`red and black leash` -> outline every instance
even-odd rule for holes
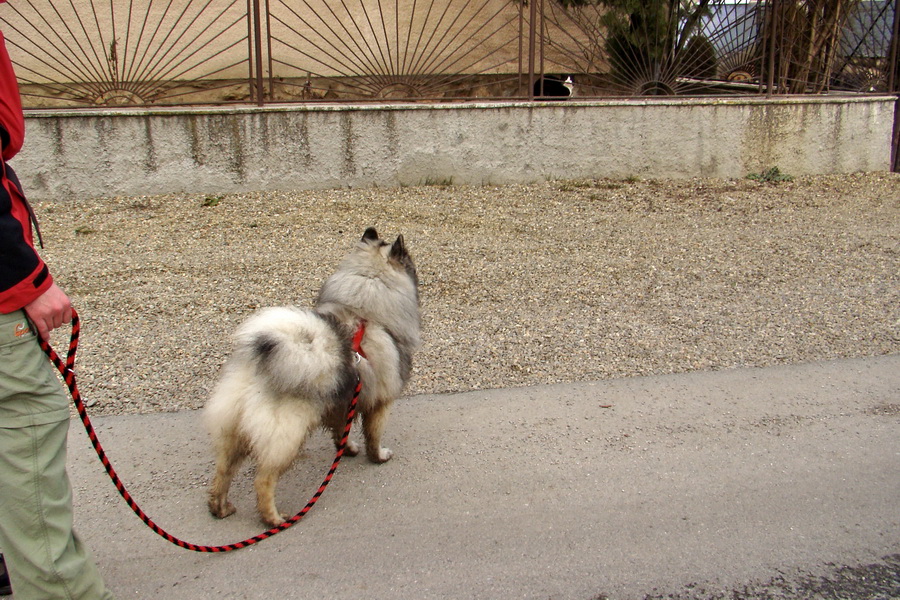
[[[184,541],[170,534],[149,518],[131,496],[117,474],[101,445],[88,415],[76,383],[74,368],[80,330],[80,320],[73,308],[72,329],[71,337],[65,364],[45,339],[40,340],[41,347],[62,376],[74,402],[75,406],[91,442],[104,467],[119,493],[133,511],[151,530],[173,544],[188,550],[205,553],[218,553],[236,550],[255,544],[291,527],[305,516],[321,496],[333,477],[345,450],[361,390],[361,383],[358,376],[347,417],[346,426],[332,465],[317,491],[302,510],[281,524],[255,536],[236,543],[216,546],[199,545]]]

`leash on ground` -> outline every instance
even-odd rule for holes
[[[40,339],[40,345],[62,376],[90,440],[105,469],[119,493],[133,511],[151,530],[171,543],[188,550],[204,553],[217,553],[233,551],[255,544],[291,527],[304,517],[318,500],[333,477],[345,451],[361,390],[361,383],[358,376],[347,417],[346,425],[333,462],[319,488],[302,510],[279,525],[250,538],[235,543],[215,546],[199,545],[184,541],[170,534],[148,517],[132,497],[118,476],[101,445],[88,415],[76,382],[74,367],[80,332],[80,321],[77,312],[73,309],[71,338],[65,363],[45,339]]]

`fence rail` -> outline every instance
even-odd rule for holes
[[[779,94],[846,92],[881,93],[899,90],[897,0],[421,0],[85,0],[18,0],[0,6],[0,23],[16,67],[26,108],[75,108],[79,107],[390,100],[445,101],[579,97],[591,98],[672,95]]]

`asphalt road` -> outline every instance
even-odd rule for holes
[[[379,467],[358,458],[345,459],[321,500],[298,525],[252,547],[225,554],[198,554],[177,547],[150,532],[130,511],[110,483],[77,420],[70,435],[70,472],[76,492],[76,527],[91,549],[117,598],[202,600],[208,598],[451,599],[838,598],[900,598],[900,355],[782,367],[711,372],[407,398],[396,404],[385,438],[396,458]],[[213,468],[208,438],[196,412],[95,418],[100,439],[119,474],[148,515],[173,534],[198,544],[230,544],[263,530],[253,511],[251,469],[244,469],[232,491],[238,514],[216,521],[205,510],[205,488]],[[313,494],[331,462],[333,452],[324,433],[315,434],[304,457],[284,478],[277,494],[282,512],[297,512]]]

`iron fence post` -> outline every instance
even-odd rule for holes
[[[251,100],[256,100],[257,106],[263,106],[264,100],[262,66],[262,48],[261,29],[262,31],[260,0],[252,0],[252,28],[253,26],[251,59],[253,66],[253,81],[252,85],[255,92],[255,98],[251,95]]]
[[[773,93],[775,82],[775,60],[777,28],[778,20],[776,15],[777,7],[776,0],[770,0],[766,3],[767,11],[771,15],[768,20],[769,24],[768,56],[767,57],[768,64],[767,69],[767,97],[771,97]]]
[[[891,168],[893,172],[900,172],[900,2],[895,0],[893,4],[894,14],[891,43],[889,53],[889,60],[887,65],[888,91],[896,95],[895,102],[892,144]]]
[[[269,85],[269,100],[274,101],[274,88],[273,65],[272,40],[271,29],[271,13],[269,0],[266,0],[266,29],[267,51],[267,70]]]
[[[534,101],[535,67],[535,51],[536,39],[535,41],[536,30],[537,0],[530,0],[529,5],[530,12],[529,23],[529,46],[528,69],[529,72],[527,96],[529,101]]]

